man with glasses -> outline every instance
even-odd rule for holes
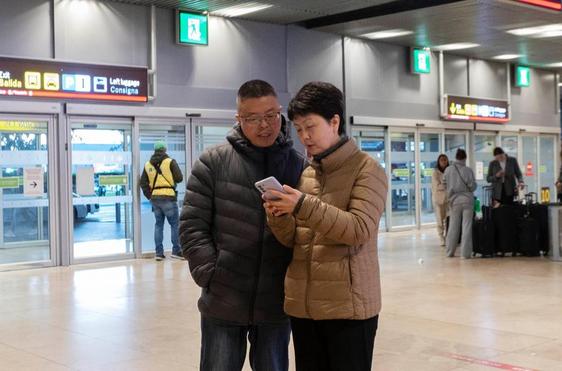
[[[254,186],[255,182],[274,175],[281,184],[296,186],[304,167],[304,158],[293,149],[288,127],[273,87],[262,79],[245,82],[239,89],[237,99],[237,123],[227,137],[227,143],[206,150],[195,164],[188,182],[186,195],[180,219],[180,239],[184,256],[188,260],[193,280],[203,289],[198,304],[201,315],[202,344],[200,369],[204,371],[241,371],[246,357],[247,337],[250,342],[250,363],[253,371],[288,371],[288,350],[290,327],[283,309],[285,272],[293,253],[277,241],[267,226],[261,195]]]

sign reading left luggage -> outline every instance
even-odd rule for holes
[[[147,69],[140,67],[129,67],[98,65],[37,60],[20,59],[0,57],[0,96],[41,98],[91,100],[141,102],[146,102],[148,98],[147,75]]]

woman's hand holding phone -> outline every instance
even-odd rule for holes
[[[276,216],[280,216],[293,213],[299,201],[302,196],[301,192],[289,186],[285,185],[283,187],[284,193],[276,190],[270,190],[266,192],[263,196],[265,202],[264,207],[269,215]]]

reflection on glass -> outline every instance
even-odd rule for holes
[[[549,187],[550,193],[550,202],[556,202],[556,190],[555,183],[558,177],[559,169],[555,169],[555,156],[557,155],[555,152],[555,137],[551,136],[540,136],[540,163],[538,171],[540,178],[540,183],[541,187]]]
[[[420,148],[420,168],[421,190],[421,204],[422,202],[421,218],[423,224],[431,223],[435,222],[431,189],[432,179],[432,175],[437,162],[437,158],[441,152],[441,134],[425,133],[421,133],[419,146]]]
[[[520,166],[524,177],[524,181],[528,188],[528,192],[538,192],[538,178],[537,174],[538,168],[538,161],[537,157],[538,153],[537,144],[537,138],[535,137],[523,136],[522,139],[523,160]]]
[[[415,138],[414,133],[390,133],[391,147],[391,192],[392,222],[392,227],[416,225],[415,212]]]
[[[487,176],[489,164],[493,159],[493,150],[495,147],[496,139],[495,135],[487,134],[474,134],[474,153],[475,167],[474,172],[476,180],[477,186],[475,193],[476,197],[480,200],[483,205],[488,205],[490,201],[484,198],[484,187],[489,185],[487,181]]]
[[[380,163],[383,168],[386,168],[385,157],[385,134],[384,129],[372,129],[368,130],[353,130],[353,137],[360,149],[368,154]],[[386,221],[385,216],[386,212],[385,211],[381,217],[379,228],[381,230],[386,230]]]
[[[164,141],[167,145],[167,154],[177,162],[184,176],[184,182],[177,184],[176,186],[178,201],[178,207],[181,208],[185,193],[187,176],[186,171],[186,148],[185,127],[180,125],[179,126],[159,124],[157,125],[141,125],[140,132],[140,153],[139,174],[142,174],[145,165],[150,159],[154,151],[154,143],[160,140]],[[155,252],[154,233],[154,228],[155,220],[150,201],[141,193],[141,218],[142,252]],[[172,248],[170,231],[168,222],[166,222],[164,228],[164,250],[169,252]]]
[[[218,126],[212,126],[197,125],[195,128],[194,149],[193,156],[193,161],[197,160],[206,148],[210,147],[210,146],[222,143],[226,141],[226,137],[228,133],[232,128],[232,125]]]
[[[79,259],[133,253],[132,232],[132,222],[131,163],[131,125],[103,124],[80,124],[72,124],[72,172],[74,227],[74,258]]]
[[[501,139],[501,146],[506,154],[511,157],[518,158],[518,138],[517,134],[512,136],[502,136]]]
[[[446,133],[445,136],[445,153],[449,159],[451,163],[455,160],[456,153],[458,149],[465,149],[465,151],[467,147],[466,140],[466,134],[458,134]]]
[[[50,260],[49,230],[48,166],[47,123],[36,122],[8,121],[0,120],[0,218],[2,222],[0,226],[0,264],[45,261]]]

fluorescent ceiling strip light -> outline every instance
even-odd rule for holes
[[[536,38],[541,38],[558,37],[562,36],[562,24],[548,24],[550,25],[545,25],[533,27],[528,27],[509,30],[506,32],[518,36],[526,36]]]
[[[371,39],[381,39],[392,38],[410,35],[413,34],[413,31],[406,30],[402,29],[391,29],[389,30],[385,30],[368,33],[360,35],[360,36]]]
[[[443,51],[448,51],[465,49],[474,48],[480,46],[479,44],[473,43],[463,42],[465,43],[454,43],[441,45],[433,47],[432,49]]]
[[[558,62],[554,63],[546,64],[545,67],[556,68],[562,68],[562,62]]]
[[[502,54],[504,55],[500,55],[493,57],[493,59],[498,60],[509,60],[516,59],[522,57],[522,55],[516,54]]]
[[[211,14],[219,16],[228,17],[236,17],[256,12],[264,10],[274,6],[270,4],[263,4],[255,2],[249,2],[242,4],[233,6],[221,9],[211,12]]]

